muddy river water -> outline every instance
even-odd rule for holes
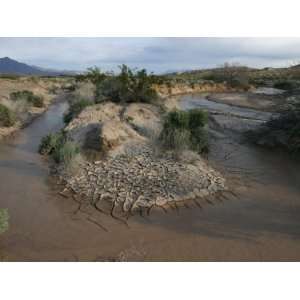
[[[165,211],[155,211],[147,217],[139,215],[129,218],[128,227],[107,215],[95,212],[89,217],[83,213],[75,214],[77,204],[69,199],[59,196],[49,178],[48,164],[37,152],[40,141],[45,134],[60,129],[63,125],[62,116],[67,107],[66,102],[58,102],[50,107],[48,111],[14,137],[0,143],[0,207],[7,208],[10,215],[10,229],[0,237],[0,259],[8,261],[82,261],[123,260],[188,261],[221,261],[300,260],[300,165],[285,155],[240,144],[223,135],[215,141],[209,159],[212,164],[224,171],[232,185],[236,186],[236,197],[232,196],[222,202],[214,201],[200,209],[191,202],[177,211],[170,208]],[[198,107],[203,98],[193,96],[193,100]],[[183,105],[191,106],[190,100],[183,99]],[[206,108],[210,111],[209,103],[205,102]],[[225,107],[233,111],[232,107]]]

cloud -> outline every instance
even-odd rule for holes
[[[152,71],[162,72],[167,70],[200,68],[213,67],[227,61],[240,63],[258,67],[287,65],[292,61],[300,61],[300,38],[0,38],[0,57],[7,56],[31,64],[46,67],[62,69],[83,70],[90,66],[96,65],[105,70],[116,69],[118,65],[125,63],[133,67],[145,67]]]

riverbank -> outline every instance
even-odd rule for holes
[[[235,88],[228,85],[224,83],[216,83],[212,81],[204,81],[200,83],[191,84],[183,83],[176,83],[171,85],[163,84],[158,85],[154,85],[154,89],[156,90],[160,98],[166,99],[170,97],[178,96],[186,94],[212,93],[238,92],[244,91],[240,88]]]
[[[247,108],[263,111],[272,112],[276,112],[280,107],[286,103],[286,96],[280,92],[272,94],[260,93],[256,93],[255,90],[252,92],[245,92],[241,93],[237,92],[233,93],[232,92],[224,93],[210,93],[206,98],[211,101],[225,104],[236,107]]]
[[[0,104],[8,108],[15,117],[15,123],[9,126],[0,126],[0,140],[13,135],[33,122],[38,117],[45,113],[51,104],[61,98],[58,94],[63,94],[63,87],[67,84],[68,80],[61,78],[49,78],[27,77],[19,77],[15,79],[8,79],[0,78]],[[32,105],[22,96],[18,99],[15,100],[11,98],[11,94],[18,92],[25,92],[23,91],[34,93],[32,94],[42,99],[42,105],[39,107]]]

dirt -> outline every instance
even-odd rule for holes
[[[0,78],[0,103],[10,108],[17,113],[18,117],[16,122],[13,126],[9,127],[0,127],[0,140],[11,135],[16,133],[17,131],[31,123],[34,119],[44,113],[55,98],[57,96],[51,92],[51,89],[60,89],[67,81],[67,79],[61,78],[49,78],[25,77],[21,77],[17,79],[8,79]],[[43,97],[44,105],[43,107],[34,107],[21,102],[19,105],[10,99],[10,95],[12,92],[23,91],[25,90],[30,91],[39,96]],[[22,110],[22,112],[16,112],[16,111]]]
[[[277,111],[280,106],[285,103],[286,99],[284,95],[280,94],[273,95],[263,94],[258,94],[254,92],[245,92],[241,93],[212,93],[207,96],[207,99],[218,103],[222,103],[233,106],[245,108],[249,108],[264,111]]]
[[[63,126],[62,115],[67,107],[65,103],[57,103],[44,114],[10,140],[0,144],[0,206],[8,208],[10,216],[10,229],[0,237],[0,250],[2,260],[9,261],[137,261],[300,261],[300,224],[299,220],[300,206],[300,189],[299,164],[286,155],[239,144],[225,136],[216,139],[208,159],[210,164],[221,170],[235,187],[236,193],[225,198],[208,202],[201,208],[191,201],[181,206],[153,210],[150,215],[134,215],[128,219],[127,225],[114,218],[110,214],[87,210],[79,211],[77,202],[70,198],[59,196],[52,182],[49,182],[48,164],[37,152],[39,142],[44,133],[58,130]]]

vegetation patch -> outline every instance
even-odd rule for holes
[[[283,109],[278,117],[271,119],[255,131],[247,132],[246,136],[250,141],[255,143],[259,145],[271,148],[279,147],[299,156],[300,152],[300,99],[293,103],[289,105],[284,109]]]
[[[0,234],[4,233],[7,230],[9,226],[9,215],[7,210],[5,209],[0,209]]]
[[[64,122],[67,123],[71,122],[71,121],[79,115],[84,108],[93,104],[93,102],[83,99],[79,99],[81,100],[75,100],[75,101],[70,103],[70,106],[68,111],[64,116]]]
[[[16,121],[16,117],[13,111],[4,105],[0,103],[0,126],[6,127],[10,127],[14,125]]]
[[[194,109],[187,111],[183,111],[175,110],[167,114],[165,118],[162,131],[159,137],[159,141],[162,146],[167,149],[177,151],[188,149],[195,151],[199,153],[203,153],[208,152],[209,148],[207,131],[205,127],[208,121],[208,117],[207,113],[202,110],[198,109]]]
[[[157,98],[157,94],[152,85],[156,83],[160,80],[162,80],[151,74],[149,75],[145,69],[139,70],[133,70],[124,64],[120,68],[120,73],[116,74],[111,73],[107,74],[101,73],[99,69],[95,68],[90,70],[86,75],[81,75],[76,79],[80,81],[88,80],[95,84],[96,88],[95,95],[95,99],[97,103],[104,101],[110,101],[120,103],[125,103],[138,102],[149,103],[155,101]]]
[[[68,140],[65,135],[61,130],[60,132],[48,135],[43,138],[40,144],[39,149],[39,153],[43,155],[49,155],[53,158],[56,163],[62,163],[67,165],[80,153],[80,149],[78,145],[72,141]]]
[[[10,95],[10,99],[14,101],[25,100],[29,103],[31,104],[35,107],[39,107],[39,108],[44,106],[44,101],[42,96],[35,95],[33,92],[26,90],[22,90],[24,91],[19,91],[11,93]]]
[[[276,88],[291,91],[289,90],[293,90],[299,88],[300,86],[299,82],[294,80],[281,80],[274,83],[274,88]]]

